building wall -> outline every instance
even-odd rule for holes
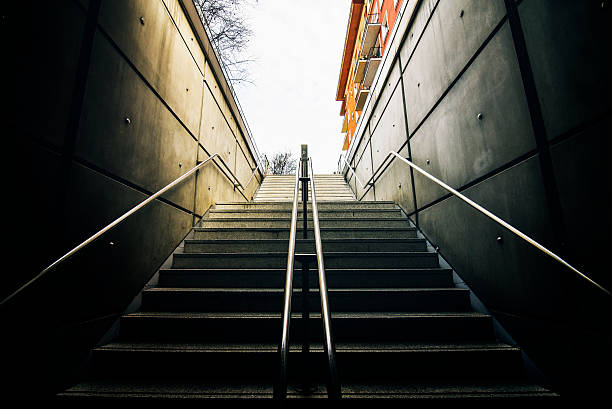
[[[423,177],[398,160],[386,165],[385,158],[390,150],[395,150],[557,253],[607,288],[612,288],[612,277],[605,261],[608,224],[605,219],[606,158],[612,126],[610,95],[612,82],[607,74],[607,40],[610,36],[611,8],[606,2],[542,1],[413,0],[405,2],[368,103],[357,126],[347,157],[363,184],[380,168],[373,186],[364,189],[346,168],[346,178],[361,200],[396,200],[431,241],[557,388],[600,382],[595,368],[608,368],[612,360],[609,350],[611,338],[609,323],[610,298],[597,289]]]
[[[382,24],[386,14],[387,18],[387,23],[389,28],[385,36],[383,36],[383,31],[381,28],[380,38],[380,42],[383,52],[383,54],[389,40],[391,36],[390,35],[396,19],[402,4],[401,4],[403,0],[374,0],[375,8],[379,9],[380,20]]]
[[[217,152],[242,184],[247,182],[258,161],[252,138],[190,0],[77,1],[62,0],[53,2],[13,2],[3,5],[2,39],[8,62],[2,85],[11,95],[12,106],[7,116],[10,153],[21,161],[21,175],[14,183],[9,214],[18,224],[11,232],[11,256],[20,259],[19,265],[1,276],[2,300],[57,258],[204,159]],[[64,380],[117,318],[205,212],[216,201],[249,201],[263,177],[260,171],[245,190],[235,189],[230,172],[212,164],[115,228],[2,307],[12,339],[7,341],[18,348],[11,353],[19,359],[14,378],[18,384],[20,373],[30,382],[51,386]]]

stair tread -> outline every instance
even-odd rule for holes
[[[401,343],[394,342],[378,343],[362,342],[344,343],[340,342],[335,344],[336,352],[423,352],[456,351],[460,352],[471,351],[520,351],[517,347],[501,342],[485,342],[446,343],[436,342],[423,342]],[[118,351],[163,352],[265,352],[278,353],[278,344],[274,343],[208,343],[130,342],[121,342],[114,342],[95,348],[96,351]],[[310,352],[325,352],[322,343],[311,343]],[[296,343],[290,346],[290,351],[301,352],[301,344]]]
[[[334,252],[324,252],[326,257],[345,256],[358,257],[356,256],[371,257],[396,257],[422,255],[437,256],[437,252],[419,251],[392,251],[388,252],[382,251],[362,252],[340,251]],[[219,252],[215,253],[200,252],[194,253],[183,253],[177,251],[174,256],[200,257],[209,256],[225,256],[242,257],[265,256],[267,255],[272,256],[286,256],[288,252],[278,251],[252,252],[230,253],[223,253]]]
[[[343,273],[347,274],[352,273],[398,273],[396,274],[415,272],[425,272],[429,273],[444,272],[448,272],[453,271],[449,268],[437,267],[432,267],[430,268],[384,268],[380,269],[374,268],[367,268],[363,269],[357,268],[340,269],[336,268],[325,268],[327,274],[335,274]],[[209,268],[164,268],[159,271],[168,273],[175,272],[182,272],[199,273],[206,272],[215,273],[236,272],[240,273],[249,272],[283,272],[287,270],[283,268]]]
[[[241,318],[264,319],[277,319],[281,317],[281,312],[178,312],[150,312],[140,311],[123,315],[124,318],[178,318],[195,319],[199,318],[222,319]],[[452,311],[450,312],[332,312],[331,317],[339,319],[351,318],[376,319],[407,318],[489,318],[490,315],[473,311],[457,312]],[[320,313],[314,312],[310,314],[311,318],[320,319]],[[292,313],[292,318],[301,318],[301,313]]]
[[[285,290],[281,288],[257,288],[225,287],[203,287],[195,288],[173,287],[155,287],[144,290],[144,292],[152,293],[161,292],[222,292],[251,293],[261,293],[265,292],[274,293],[281,293]],[[362,293],[385,292],[412,292],[416,293],[435,292],[445,292],[466,293],[470,291],[462,288],[397,288],[331,288],[327,290],[331,293]],[[301,293],[301,289],[295,287],[293,293]],[[310,292],[318,292],[318,289],[311,289]]]
[[[380,227],[373,227],[369,228],[361,227],[321,227],[320,231],[364,231],[379,230],[386,231],[409,230],[416,230],[416,228],[411,226],[401,227],[394,227],[382,226]],[[288,231],[289,227],[234,227],[230,226],[224,227],[201,227],[194,227],[194,231],[212,231],[235,230],[274,231]],[[313,230],[313,228],[309,226],[308,230]],[[255,220],[261,220],[260,218]],[[388,218],[383,220],[389,220]]]
[[[273,386],[267,383],[224,383],[188,382],[159,382],[130,380],[130,382],[92,381],[82,382],[66,390],[59,396],[63,396],[150,397],[188,399],[200,399],[204,397],[247,399],[272,399]],[[540,386],[524,382],[474,382],[467,381],[463,382],[440,382],[365,384],[349,383],[341,385],[343,399],[363,399],[381,397],[395,397],[420,399],[427,398],[440,398],[480,397],[488,398],[498,396],[504,398],[527,396],[558,397],[558,395]],[[327,393],[325,385],[314,385],[311,397],[325,398]],[[288,388],[288,398],[300,398],[296,386],[290,384]]]
[[[357,205],[378,204],[395,204],[395,202],[391,201],[367,201],[363,200],[357,202]],[[253,204],[252,202],[217,202],[216,205],[238,205]],[[254,204],[254,206],[258,206],[262,204],[266,204],[263,201],[256,204]],[[346,203],[343,201],[336,202],[341,204]],[[268,204],[279,204],[276,202],[271,202]]]

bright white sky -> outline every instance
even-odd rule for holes
[[[307,144],[315,173],[332,173],[337,167],[337,162],[342,149],[343,136],[340,132],[343,118],[339,114],[341,103],[335,100],[338,79],[351,0],[258,0],[257,4],[247,10],[249,22],[254,34],[250,42],[248,54],[257,60],[251,64],[253,84],[243,83],[234,87],[260,153],[269,155],[281,151],[291,151],[298,158],[301,144]]]

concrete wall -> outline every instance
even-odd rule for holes
[[[19,261],[0,276],[0,298],[5,298],[54,260],[141,201],[214,153],[219,153],[237,179],[245,185],[258,161],[254,144],[193,6],[190,0],[166,0],[96,1],[61,0],[52,2],[6,2],[2,7],[2,39],[6,62],[2,79],[11,107],[7,114],[6,152],[15,160],[5,172],[11,191],[5,216],[16,222],[9,236],[12,244],[5,258]],[[17,384],[19,371],[30,382],[55,387],[87,353],[191,229],[192,225],[216,201],[248,201],[263,178],[260,172],[244,191],[234,188],[229,172],[210,163],[193,177],[130,218],[3,307],[3,323],[7,323],[5,340],[14,348],[10,353],[19,360],[14,370]]]
[[[554,251],[607,288],[612,288],[612,279],[605,256],[609,241],[605,239],[609,226],[604,196],[607,185],[609,141],[612,127],[610,95],[612,84],[607,63],[612,11],[609,2],[592,1],[486,0],[412,0],[405,4],[389,50],[347,156],[362,183],[367,181],[383,162],[390,149],[400,153]],[[396,160],[378,172],[374,185],[364,190],[346,168],[345,175],[360,199],[395,200],[433,243],[558,389],[579,383],[601,382],[595,368],[610,368],[610,298],[479,213],[423,177],[414,175],[408,166]]]

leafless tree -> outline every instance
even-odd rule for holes
[[[232,83],[248,82],[253,83],[249,74],[249,65],[254,59],[245,56],[249,40],[253,33],[244,15],[245,8],[253,5],[258,0],[194,0],[199,15],[203,22],[208,28],[210,39],[216,48],[225,67]]]
[[[275,175],[284,175],[295,174],[297,164],[296,160],[291,152],[279,152],[272,155],[269,166],[269,173]]]

